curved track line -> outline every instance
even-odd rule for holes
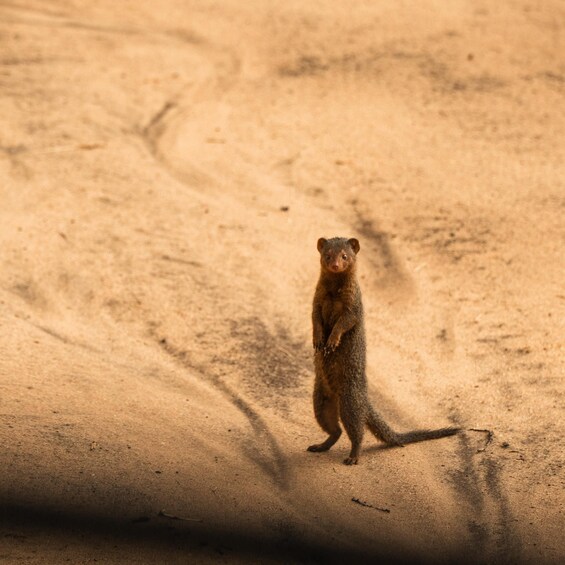
[[[264,419],[260,415],[243,396],[235,391],[218,375],[214,374],[201,365],[189,361],[188,353],[177,348],[162,338],[158,340],[159,347],[178,363],[196,373],[204,380],[210,383],[228,399],[247,419],[258,441],[266,445],[270,454],[270,458],[265,457],[256,449],[250,446],[246,451],[249,458],[267,472],[278,486],[285,490],[289,487],[289,475],[286,459],[275,438]]]

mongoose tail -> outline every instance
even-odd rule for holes
[[[371,432],[380,440],[391,446],[402,446],[406,444],[442,438],[457,434],[462,429],[454,427],[447,427],[431,430],[418,430],[402,433],[395,432],[380,416],[370,405],[367,424]]]
[[[416,430],[404,433],[397,434],[399,440],[402,445],[412,443],[442,438],[454,435],[461,431],[461,428],[447,427],[429,430]]]

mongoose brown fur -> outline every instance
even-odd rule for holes
[[[459,432],[458,428],[449,427],[433,430],[420,430],[404,433],[398,433],[392,430],[371,405],[368,398],[366,371],[366,347],[363,310],[361,292],[356,276],[356,260],[360,247],[359,240],[338,237],[327,240],[321,237],[316,245],[321,256],[321,272],[314,296],[312,313],[315,378],[313,399],[315,416],[322,429],[330,435],[320,444],[311,445],[307,450],[316,452],[329,450],[343,433],[339,424],[340,419],[351,442],[351,451],[343,463],[350,465],[358,463],[366,425],[378,439],[391,446],[401,446],[405,444],[449,436]]]

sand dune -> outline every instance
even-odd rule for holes
[[[565,176],[565,11],[561,2],[319,2],[202,1],[128,2],[0,1],[0,256],[0,469],[0,561],[8,563],[303,562],[377,561],[555,563],[565,559],[563,536],[563,180]],[[361,242],[359,269],[366,311],[370,392],[373,403],[398,431],[455,424],[465,428],[461,436],[389,450],[367,437],[360,466],[342,465],[349,446],[344,437],[328,454],[306,453],[307,445],[324,437],[313,418],[310,305],[318,273],[317,237],[356,236]]]

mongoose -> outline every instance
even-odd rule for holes
[[[449,436],[459,432],[458,428],[448,427],[435,430],[421,430],[405,433],[397,433],[390,428],[370,404],[368,397],[366,370],[366,348],[363,310],[361,292],[356,276],[356,259],[360,249],[359,240],[338,237],[330,239],[320,238],[316,244],[320,253],[321,271],[314,296],[312,313],[315,378],[313,399],[315,416],[322,429],[330,435],[322,443],[309,446],[307,450],[316,452],[329,450],[341,436],[340,418],[351,442],[351,451],[343,463],[350,465],[358,463],[365,426],[379,439],[391,446],[400,446],[409,443]]]

